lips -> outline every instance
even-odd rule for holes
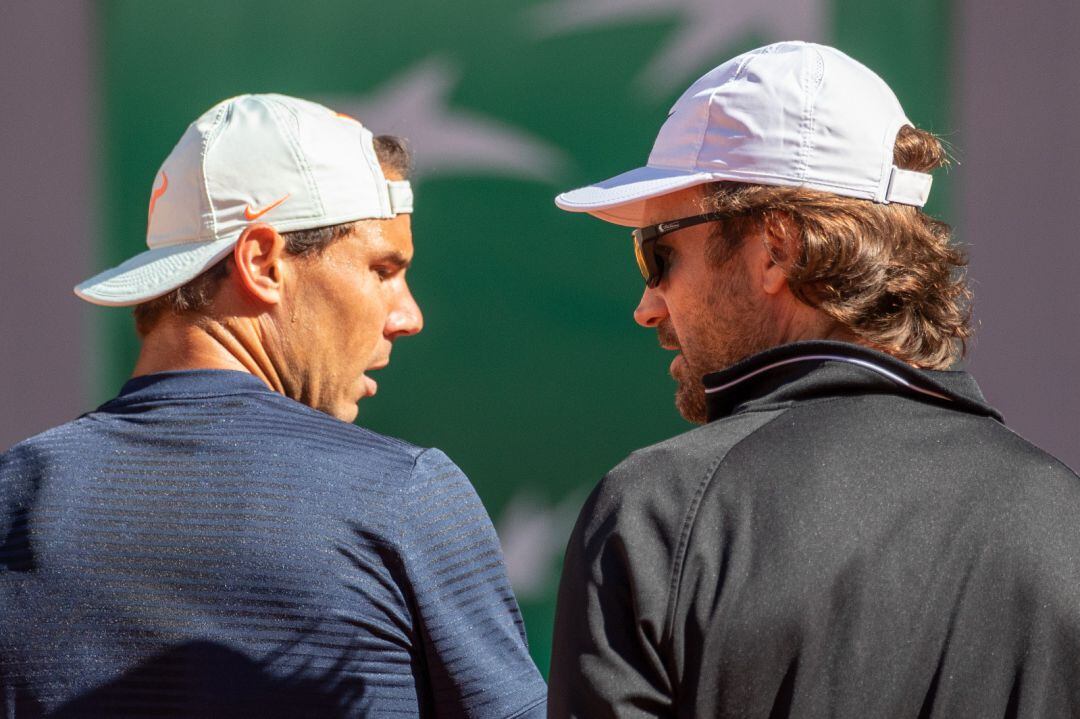
[[[360,375],[364,386],[364,392],[363,396],[373,396],[377,393],[378,385],[377,381],[365,373],[385,368],[390,363],[388,358],[370,366]]]

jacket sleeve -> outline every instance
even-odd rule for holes
[[[625,490],[622,473],[618,467],[603,480],[584,507],[568,545],[558,597],[550,678],[549,718],[558,719],[573,717],[586,719],[672,716],[672,686],[663,656],[662,636],[666,613],[671,549],[662,526],[671,521],[656,504]]]
[[[411,482],[399,505],[403,561],[411,596],[417,647],[429,683],[431,711],[424,716],[513,719],[543,717],[547,689],[528,651],[524,625],[504,567],[502,554],[493,526],[472,485],[457,466],[443,453],[435,449],[423,452],[416,461]]]

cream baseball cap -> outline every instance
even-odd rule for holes
[[[309,101],[282,95],[241,95],[215,105],[189,126],[158,172],[150,195],[147,235],[148,250],[74,287],[75,294],[91,303],[113,306],[134,305],[160,296],[188,282],[228,254],[245,228],[254,222],[267,222],[280,232],[308,229],[364,219],[386,219],[412,211],[413,195],[408,181],[387,181],[374,150],[372,133],[356,120]]]
[[[900,203],[922,207],[927,200],[932,180],[929,174],[900,169],[893,164],[893,146],[899,129],[910,123],[891,89],[871,70],[833,47],[801,42],[780,42],[739,55],[702,76],[678,99],[660,130],[646,165],[603,181],[558,195],[555,203],[564,210],[587,213],[616,224],[640,228],[645,199],[713,181],[726,180],[757,184],[804,187],[882,203]]]

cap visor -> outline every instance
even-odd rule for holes
[[[713,177],[712,173],[694,172],[645,166],[621,174],[601,182],[560,194],[555,200],[556,205],[562,209],[574,212],[587,212],[603,220],[624,226],[639,227],[644,225],[644,200],[711,181]]]
[[[91,303],[107,306],[126,306],[138,304],[170,292],[193,279],[228,253],[238,239],[234,236],[203,243],[185,243],[149,250],[133,257],[117,267],[107,270],[76,286],[73,290],[77,296]]]

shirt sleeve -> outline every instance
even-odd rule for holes
[[[617,469],[602,481],[584,507],[568,545],[558,597],[550,675],[549,717],[553,719],[577,718],[584,719],[665,717],[673,715],[672,684],[663,655],[663,637],[671,548],[664,531],[666,507],[626,495]]]
[[[458,467],[443,453],[432,448],[418,456],[409,486],[401,499],[400,514],[403,562],[411,591],[412,609],[416,619],[416,636],[430,685],[430,716],[510,719],[543,717],[545,713],[546,687],[528,651],[524,625],[504,567],[502,553],[494,528],[474,488]]]

